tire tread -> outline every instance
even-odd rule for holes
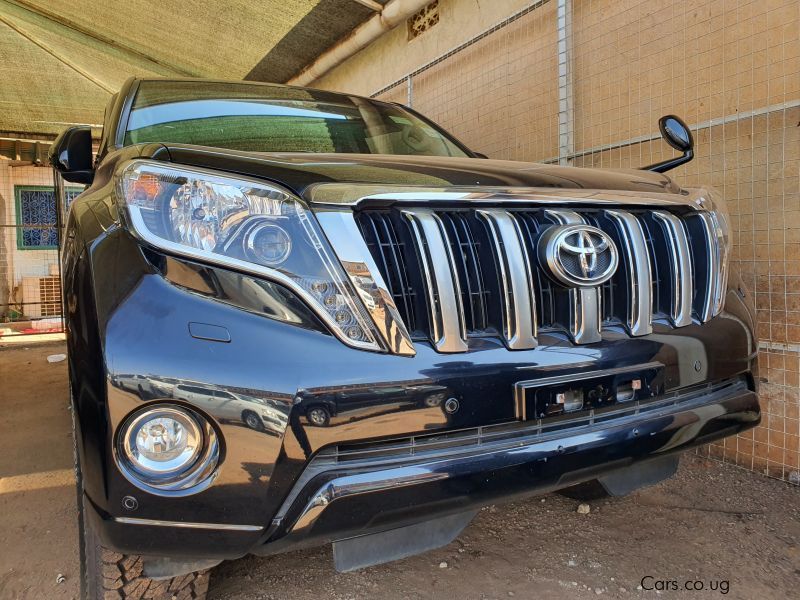
[[[170,600],[174,599],[205,600],[207,592],[210,572],[206,570],[176,577],[168,580],[155,580],[143,577],[143,562],[141,557],[134,555],[123,555],[99,547],[100,572],[105,576],[96,580],[101,588],[97,590],[97,597],[105,599],[140,600]],[[106,575],[114,573],[113,578]]]

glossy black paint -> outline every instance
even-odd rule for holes
[[[654,448],[620,433],[598,439],[597,444],[543,467],[538,457],[512,464],[494,464],[460,475],[448,483],[420,485],[399,494],[382,493],[340,504],[308,535],[285,536],[288,530],[272,521],[313,453],[332,444],[389,438],[515,421],[513,383],[542,376],[657,362],[664,364],[664,386],[668,390],[745,375],[752,380],[757,369],[752,308],[737,276],[731,276],[724,314],[708,322],[676,330],[656,324],[652,335],[632,339],[620,332],[605,331],[601,343],[575,347],[559,333],[542,334],[536,349],[508,352],[497,338],[472,339],[467,354],[444,355],[418,341],[414,358],[354,350],[333,337],[306,306],[289,291],[236,272],[190,263],[141,245],[121,224],[114,197],[114,171],[124,162],[141,157],[210,168],[274,181],[305,197],[314,184],[344,182],[390,185],[563,188],[685,195],[667,176],[639,171],[600,171],[488,160],[346,155],[255,155],[198,147],[151,144],[106,150],[99,162],[92,185],[73,205],[68,219],[64,256],[64,295],[68,333],[69,369],[86,490],[100,533],[110,547],[129,553],[230,558],[251,552],[268,553],[364,530],[359,515],[371,515],[367,507],[396,516],[384,521],[393,524],[470,505],[568,485],[561,477],[580,467],[587,478],[605,470],[611,461],[647,458]],[[223,439],[222,465],[213,486],[192,496],[151,495],[138,489],[119,473],[113,458],[114,431],[131,411],[162,398],[190,405],[210,419]],[[743,399],[727,399],[730,414],[748,414],[748,419],[711,426],[705,438],[697,431],[680,449],[756,425],[759,405],[752,394]],[[120,523],[117,518],[257,527],[256,531],[184,528]],[[191,335],[191,322],[225,329],[230,339],[220,341]],[[331,418],[325,427],[312,426],[305,415],[312,406],[326,406]],[[431,398],[457,397],[460,410],[449,415]],[[126,110],[124,94],[114,100],[107,128]],[[655,435],[670,435],[679,421],[650,423]],[[134,512],[122,507],[125,495],[138,499]],[[256,302],[251,294],[232,291],[255,288],[267,302]],[[248,426],[247,410],[258,414],[261,426]],[[220,392],[234,399],[223,405],[215,400]],[[291,310],[270,311],[271,301]]]
[[[367,184],[436,188],[446,187],[495,189],[510,188],[546,188],[570,190],[601,190],[635,192],[646,194],[680,194],[682,190],[672,179],[665,175],[635,169],[623,170],[590,169],[487,159],[410,156],[287,153],[261,154],[170,144],[154,155],[156,159],[259,177],[281,184],[306,199],[310,198],[309,191],[316,185],[332,183]]]
[[[91,128],[87,126],[75,126],[65,130],[56,139],[48,152],[48,159],[52,166],[59,171],[66,181],[85,184],[91,183],[93,178],[92,149]]]

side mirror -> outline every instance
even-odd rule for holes
[[[60,134],[50,148],[48,155],[49,162],[62,176],[64,180],[75,183],[90,184],[94,176],[92,149],[91,127],[85,126],[75,126],[67,129]]]
[[[659,127],[662,137],[670,146],[679,151],[682,152],[682,156],[644,167],[644,169],[656,172],[662,173],[693,160],[693,137],[689,128],[680,118],[674,115],[667,115],[659,118]]]

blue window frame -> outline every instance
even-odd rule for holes
[[[58,235],[56,229],[57,219],[55,193],[52,187],[40,186],[15,186],[17,234],[17,249],[22,250],[41,250],[56,249],[58,244]],[[65,189],[67,210],[73,199],[83,191],[81,188],[70,187]]]

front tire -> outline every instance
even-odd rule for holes
[[[242,414],[242,419],[246,426],[251,429],[259,431],[263,429],[263,424],[260,417],[254,412],[249,410],[245,410]]]
[[[329,425],[330,419],[330,414],[326,408],[319,406],[315,406],[308,409],[306,413],[306,417],[313,426],[320,427],[325,427]]]
[[[205,600],[209,583],[210,574],[209,569],[163,580],[155,580],[143,576],[143,558],[137,555],[124,555],[104,547],[86,516],[87,511],[82,474],[77,446],[75,401],[72,406],[74,453],[79,524],[80,561],[81,577],[81,598],[88,600],[139,600],[145,598],[149,600]]]
[[[85,563],[82,567],[84,598],[88,600],[138,600],[144,598],[156,600],[205,600],[209,583],[209,570],[196,572],[164,580],[155,580],[143,576],[143,558],[137,555],[126,555],[115,552],[102,546],[94,531],[84,517],[81,541],[84,547]]]

